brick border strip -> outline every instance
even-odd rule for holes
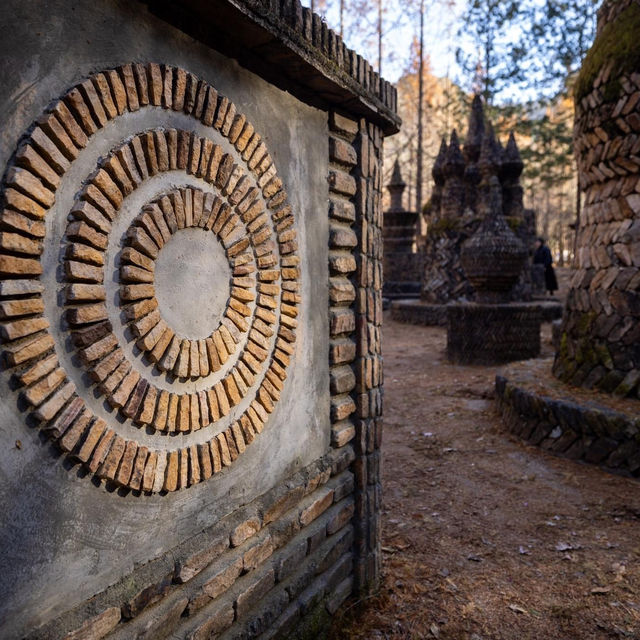
[[[61,450],[82,463],[98,477],[135,491],[154,492],[171,491],[204,481],[226,466],[230,466],[260,432],[278,400],[286,375],[285,368],[294,352],[299,271],[293,213],[286,192],[262,137],[226,97],[185,69],[151,63],[127,65],[97,73],[73,88],[36,122],[6,172],[3,183],[0,244],[0,332],[6,364],[13,369],[22,396],[33,409],[30,416]],[[118,116],[150,106],[185,113],[230,140],[246,164],[250,182],[232,157],[211,142],[176,130],[147,132],[113,153],[88,179],[71,214],[75,219],[67,229],[68,236],[78,243],[79,251],[65,265],[73,278],[71,263],[83,264],[86,272],[106,245],[106,232],[124,197],[144,178],[174,165],[196,176],[204,176],[234,203],[234,214],[251,228],[249,237],[238,239],[239,253],[251,245],[261,274],[275,273],[265,287],[282,278],[282,293],[261,293],[267,310],[278,305],[280,311],[274,355],[248,412],[207,443],[170,450],[151,450],[119,435],[91,413],[58,362],[43,305],[40,262],[45,234],[44,220],[67,169],[96,132]],[[86,352],[100,351],[99,357],[109,357],[115,347],[99,327],[107,327],[102,303],[74,299],[75,306],[67,315],[77,344]],[[163,411],[161,393],[152,398],[152,388],[132,371],[121,373],[110,392],[115,404],[129,417]],[[193,427],[205,406],[200,396],[175,406],[181,424]],[[239,378],[233,377],[216,400],[238,395]],[[274,263],[271,223],[277,233],[280,268]],[[263,365],[255,358],[254,374],[262,373]],[[256,354],[264,351],[256,342]]]

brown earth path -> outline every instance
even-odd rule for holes
[[[536,448],[527,446],[505,432],[491,399],[496,368],[452,366],[445,359],[446,330],[403,325],[386,318],[383,331],[385,362],[384,450],[383,575],[380,594],[365,601],[347,603],[337,614],[331,639],[546,640],[640,638],[640,484],[636,480],[610,475],[600,469],[557,458]],[[544,355],[552,355],[549,325],[544,326]]]

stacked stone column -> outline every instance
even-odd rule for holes
[[[640,68],[628,68],[619,73],[633,56],[633,52],[621,52],[621,60],[606,58],[630,26],[640,24],[640,8],[637,2],[605,2],[599,14],[598,37],[586,60],[578,82],[575,129],[575,149],[584,203],[577,236],[576,270],[567,299],[562,327],[560,348],[554,364],[554,374],[562,380],[578,386],[596,388],[623,396],[639,397],[640,386]]]
[[[549,375],[549,363],[535,366],[511,365],[496,378],[496,395],[505,423],[512,432],[528,442],[567,458],[599,465],[612,472],[640,476],[638,401],[640,393],[640,39],[640,4],[635,0],[605,0],[599,12],[597,37],[584,62],[576,83],[575,147],[583,205],[577,235],[576,269],[566,301],[553,370],[555,377],[569,384],[563,385]],[[578,387],[596,390],[587,393]]]

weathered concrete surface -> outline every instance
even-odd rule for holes
[[[0,374],[0,510],[3,515],[0,527],[0,594],[0,636],[16,637],[94,594],[123,575],[245,503],[325,452],[329,445],[329,425],[327,285],[327,115],[305,105],[153,17],[138,3],[110,0],[92,3],[51,0],[45,10],[37,0],[10,0],[4,3],[0,24],[4,35],[0,48],[0,115],[4,125],[0,134],[0,166],[7,164],[22,133],[52,100],[91,72],[131,61],[158,61],[186,68],[207,80],[237,104],[265,138],[296,213],[302,266],[302,298],[297,350],[282,397],[264,432],[231,467],[208,482],[167,496],[119,495],[94,486],[82,473],[62,462],[54,448],[26,425],[6,373]],[[55,273],[68,206],[83,177],[90,173],[98,158],[132,131],[159,125],[196,127],[187,117],[148,108],[103,129],[67,174],[57,202],[47,221],[48,245],[42,262],[49,266],[44,280],[55,285],[47,289],[47,309],[57,306],[59,284]],[[148,189],[151,197],[173,184],[167,173]],[[113,417],[97,398],[90,408],[98,414]],[[135,429],[140,443],[151,436]],[[198,443],[198,433],[180,437]],[[121,424],[123,436],[133,426]],[[61,342],[60,327],[53,332]]]
[[[191,339],[200,339],[208,337],[217,326],[223,314],[230,291],[229,280],[231,272],[222,246],[214,235],[195,229],[184,229],[172,237],[162,249],[156,262],[155,273],[156,296],[164,319],[179,334]],[[195,304],[198,308],[198,313],[184,313]]]

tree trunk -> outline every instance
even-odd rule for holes
[[[416,211],[421,214],[422,206],[422,182],[423,160],[423,125],[422,121],[423,109],[423,96],[424,88],[423,84],[424,58],[424,52],[423,48],[424,44],[424,0],[420,1],[420,36],[419,59],[419,79],[418,112],[417,137],[417,166],[416,189]]]

